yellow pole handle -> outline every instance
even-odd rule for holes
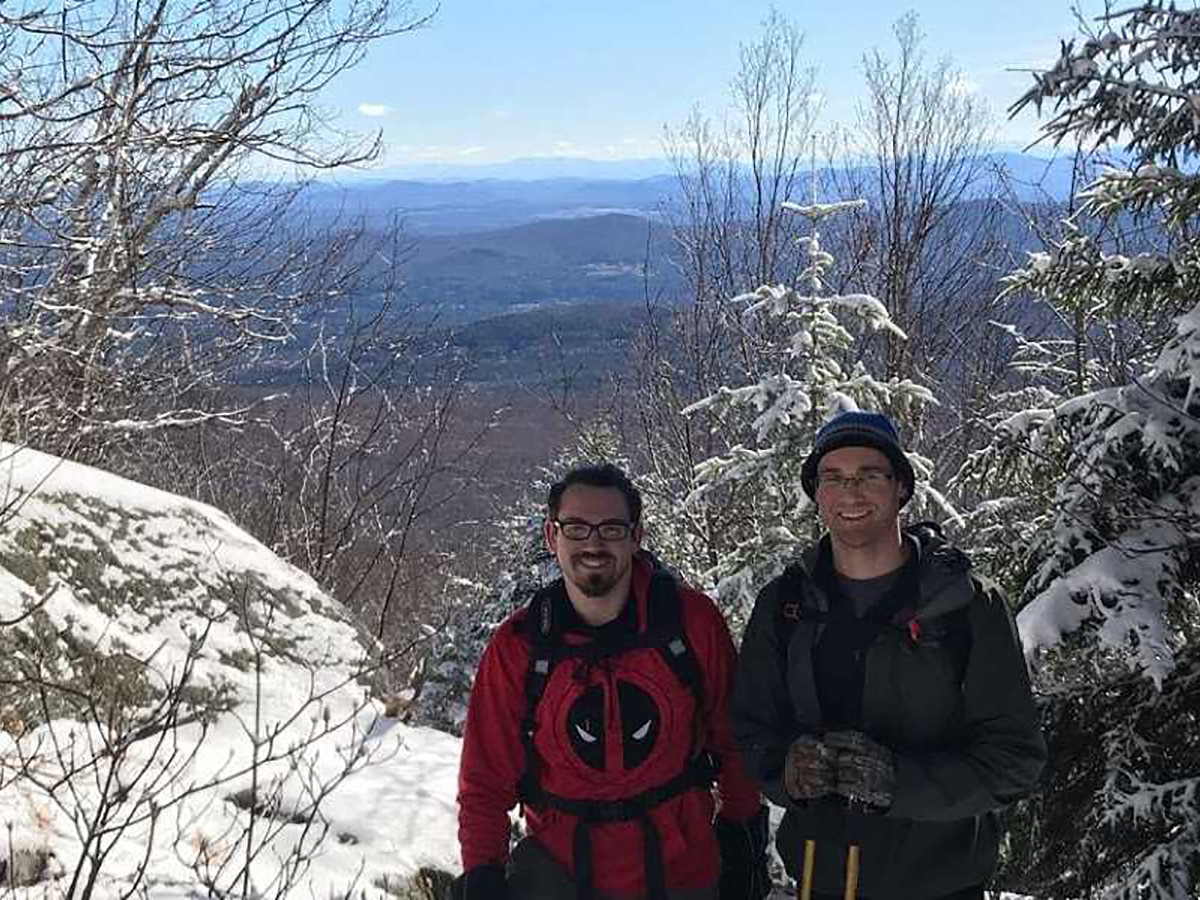
[[[804,846],[802,877],[799,893],[799,900],[811,900],[813,873],[815,853],[815,841],[811,839],[806,839]]]
[[[860,846],[851,842],[847,849],[844,894],[844,900],[855,900],[858,880],[860,856]]]

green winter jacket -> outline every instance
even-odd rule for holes
[[[994,871],[1000,835],[999,810],[1033,789],[1047,756],[1013,619],[999,590],[971,574],[968,559],[928,527],[905,533],[917,557],[919,596],[906,598],[897,625],[884,629],[865,652],[861,730],[893,750],[897,779],[893,804],[885,814],[863,815],[830,800],[798,804],[787,795],[781,779],[788,746],[800,734],[826,731],[814,681],[811,651],[827,625],[811,620],[829,609],[829,595],[813,582],[819,553],[830,553],[827,537],[760,592],[744,635],[730,711],[734,734],[748,771],[771,801],[786,809],[775,843],[789,873],[798,878],[805,839],[815,839],[814,891],[841,895],[847,843],[860,844],[859,895],[874,900],[925,900],[984,883]],[[780,642],[791,628],[787,648]]]

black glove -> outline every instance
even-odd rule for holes
[[[508,891],[504,866],[497,864],[484,864],[472,868],[455,879],[451,885],[448,900],[508,900]]]
[[[888,809],[893,801],[896,784],[896,777],[892,753],[889,749],[858,731],[842,731],[825,734],[825,745],[836,752],[836,792],[852,803],[860,803],[879,811]]]
[[[837,777],[834,751],[819,739],[811,735],[802,735],[789,746],[784,768],[784,781],[787,792],[794,800],[807,801],[835,793],[837,789]]]
[[[768,808],[762,805],[755,815],[745,820],[733,821],[718,818],[715,825],[721,865],[717,900],[763,900],[772,889],[767,864],[767,843],[769,835]]]

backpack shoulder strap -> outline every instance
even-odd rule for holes
[[[535,593],[529,604],[527,618],[527,631],[530,641],[529,656],[525,684],[525,692],[527,704],[526,715],[529,718],[545,690],[552,667],[557,660],[556,651],[561,629],[555,609],[557,594],[564,590],[560,580]]]
[[[647,593],[647,633],[655,636],[658,652],[683,686],[693,694],[695,713],[693,717],[692,745],[689,755],[693,762],[700,760],[705,771],[704,780],[710,784],[721,766],[718,758],[705,748],[708,730],[706,715],[706,694],[701,670],[697,659],[688,642],[683,616],[679,582],[668,572],[656,569],[652,573]]]
[[[675,579],[665,571],[655,570],[651,576],[647,594],[647,632],[655,636],[657,648],[664,660],[682,684],[691,690],[696,700],[697,710],[704,710],[704,697],[703,682],[698,664],[686,638],[686,630],[684,626],[678,585]]]
[[[537,707],[546,689],[554,664],[558,662],[561,626],[555,607],[560,594],[566,595],[561,579],[538,591],[530,601],[525,621],[529,641],[528,660],[524,685],[525,707],[521,725],[521,737],[525,752],[525,768],[519,787],[519,794],[523,797],[535,796],[539,788],[539,774],[537,770],[537,756],[534,750],[534,737]]]
[[[797,561],[788,565],[781,574],[777,583],[774,614],[774,630],[780,652],[786,659],[787,649],[795,630],[802,618],[810,615],[815,611],[804,609],[802,583],[805,577],[802,567]]]

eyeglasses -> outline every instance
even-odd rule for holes
[[[593,531],[597,532],[601,540],[614,542],[624,540],[629,536],[633,525],[625,521],[610,520],[595,524],[580,520],[554,520],[555,525],[563,536],[572,541],[585,541],[589,539]]]
[[[893,473],[875,469],[862,470],[857,475],[844,475],[838,472],[818,472],[817,477],[818,486],[831,490],[848,491],[854,488],[861,488],[865,491],[880,491],[895,477]]]

